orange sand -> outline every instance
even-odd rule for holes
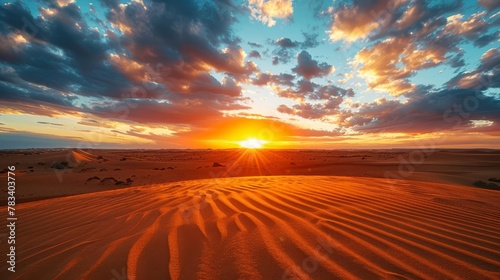
[[[429,182],[408,181],[390,182],[384,179],[324,176],[269,176],[185,181],[140,187],[134,187],[24,203],[18,206],[18,223],[17,236],[18,260],[15,274],[6,272],[6,262],[0,263],[0,279],[266,279],[500,279],[500,192],[475,188]],[[0,220],[6,220],[6,208],[1,207]],[[0,252],[4,255],[7,249],[3,241]]]
[[[330,150],[242,150],[238,149],[226,150],[94,150],[32,149],[23,151],[0,151],[0,170],[14,164],[19,187],[15,193],[19,202],[123,188],[196,179],[206,179],[249,176],[300,175],[323,175],[385,178],[387,174],[391,177],[413,180],[470,186],[477,180],[487,181],[491,177],[499,178],[500,150]],[[52,163],[67,161],[70,168],[58,170],[51,167]],[[0,205],[5,205],[7,188],[0,188]],[[6,180],[6,173],[0,173],[0,181]],[[128,178],[132,181],[127,184],[116,184],[120,181],[125,183]],[[214,162],[224,166],[214,167]]]

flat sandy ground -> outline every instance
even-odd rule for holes
[[[236,150],[216,151],[110,151],[33,150],[4,153],[0,159],[2,165],[16,164],[17,192],[26,202],[16,205],[16,273],[7,272],[6,207],[0,207],[2,225],[0,249],[0,279],[131,279],[371,279],[500,279],[500,191],[471,187],[472,182],[499,176],[500,152],[481,150],[444,150],[426,154],[422,161],[411,160],[412,151],[251,151]],[[6,174],[1,174],[0,180],[6,180]]]
[[[17,189],[16,194],[18,201],[31,201],[39,199],[130,187],[197,179],[215,179],[246,176],[297,175],[322,175],[388,178],[446,183],[457,185],[472,186],[473,182],[480,180],[485,182],[492,177],[500,178],[500,150],[356,150],[352,151],[340,150],[335,151],[319,150],[245,150],[241,149],[223,150],[59,150],[0,151],[0,171],[10,165],[16,165]],[[51,168],[54,163],[64,162],[68,162],[68,168],[61,169]],[[6,188],[0,188],[0,202],[5,206]],[[0,172],[0,182],[8,175]],[[214,167],[214,162],[223,165]]]

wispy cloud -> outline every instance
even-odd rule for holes
[[[65,126],[62,124],[49,122],[39,121],[36,123],[41,124],[47,125],[58,126]]]

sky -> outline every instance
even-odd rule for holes
[[[318,1],[292,0],[207,1],[201,0],[100,0],[88,1],[58,0],[0,1],[0,149],[25,148],[233,148],[246,139],[259,139],[268,148],[309,148],[326,149],[446,147],[451,148],[500,148],[500,0],[459,1],[387,0]]]

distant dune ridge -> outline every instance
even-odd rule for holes
[[[402,181],[390,185],[386,179],[324,176],[268,176],[197,180],[122,189],[24,203],[18,206],[18,260],[16,274],[6,273],[6,263],[1,264],[0,279],[294,279],[500,279],[500,192],[488,190],[428,182]],[[5,220],[6,211],[0,211],[0,218]]]

